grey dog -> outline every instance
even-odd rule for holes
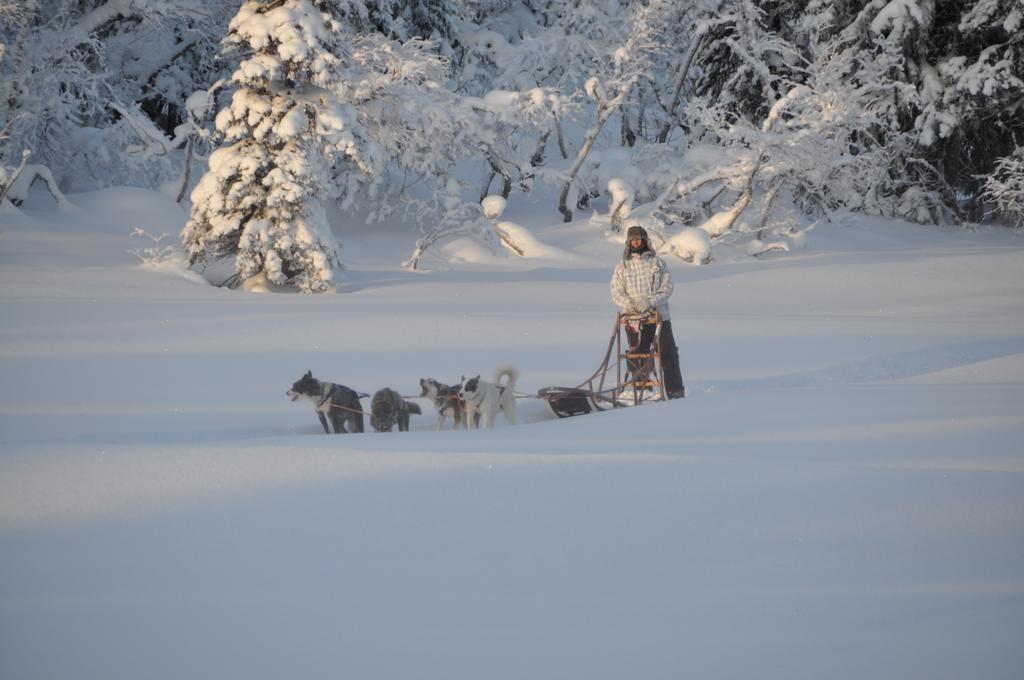
[[[404,432],[409,431],[410,413],[420,414],[421,410],[417,404],[404,400],[399,393],[386,387],[377,391],[371,400],[370,417],[371,424],[376,432],[388,432],[393,431],[394,425],[398,426],[399,431]]]
[[[466,427],[464,405],[459,396],[459,387],[446,385],[431,378],[420,379],[421,391],[421,396],[431,399],[437,411],[438,417],[435,430],[441,430],[447,416],[453,420],[452,430]]]

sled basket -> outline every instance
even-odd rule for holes
[[[538,391],[538,396],[546,401],[551,411],[558,417],[563,418],[590,413],[602,410],[596,403],[591,392],[579,388],[557,387],[547,387]]]
[[[636,405],[641,403],[665,398],[664,385],[661,374],[661,352],[658,334],[662,320],[658,312],[654,311],[640,315],[617,314],[611,337],[602,361],[596,372],[576,387],[547,387],[538,391],[537,397],[545,400],[553,414],[562,418]],[[631,346],[626,326],[634,323],[638,329],[640,323],[654,326],[650,346],[639,352]],[[638,377],[630,377],[636,370],[634,365],[638,362],[650,362],[650,369]],[[625,343],[622,336],[625,331],[627,336]]]

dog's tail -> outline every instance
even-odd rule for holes
[[[518,376],[518,369],[514,366],[510,365],[506,365],[495,368],[494,378],[493,382],[504,387],[510,391],[514,389]],[[503,376],[507,378],[507,382],[503,383],[500,381]]]
[[[417,414],[418,415],[422,413],[420,406],[414,402],[409,401],[404,399],[407,410],[411,413]]]

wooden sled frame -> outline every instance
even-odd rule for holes
[[[568,417],[634,405],[666,398],[660,341],[661,316],[655,309],[646,314],[618,314],[602,361],[595,373],[575,387],[547,387],[538,391],[538,396],[546,401],[552,412],[559,417]],[[655,326],[650,348],[645,352],[638,352],[628,342],[627,328],[633,326],[637,328],[639,341],[639,330],[648,323]],[[647,363],[646,370],[639,371],[633,370],[642,362]],[[606,386],[613,374],[615,383]]]

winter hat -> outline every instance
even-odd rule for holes
[[[648,240],[648,235],[646,231],[642,226],[638,225],[634,225],[628,228],[627,235],[627,241],[636,238],[640,238],[646,241]]]
[[[651,251],[648,235],[645,229],[639,225],[634,225],[628,228],[623,258],[627,259],[634,255],[639,255]],[[631,241],[638,238],[641,239],[641,243],[635,248]]]

